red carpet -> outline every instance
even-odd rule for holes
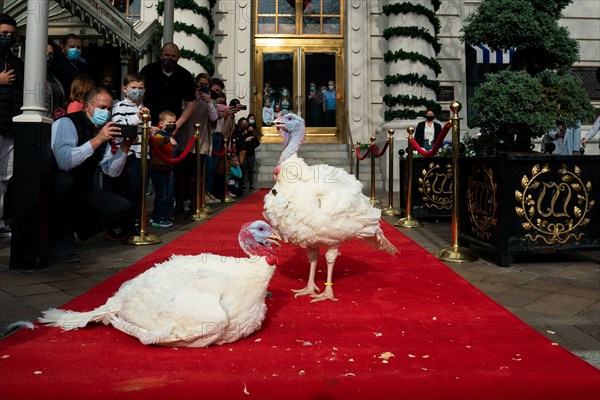
[[[269,288],[273,295],[268,304],[267,319],[258,333],[232,344],[202,349],[146,347],[135,339],[104,325],[95,325],[69,333],[46,327],[21,331],[0,342],[0,399],[9,399],[416,399],[600,399],[600,371],[541,336],[389,225],[383,224],[384,233],[402,252],[396,257],[376,252],[357,241],[342,247],[334,276],[337,304],[329,301],[311,304],[306,297],[295,299],[289,289],[303,287],[308,274],[308,264],[302,250],[285,245],[279,255],[280,264]],[[173,254],[192,254],[208,251],[231,255],[238,253],[237,232],[244,222],[261,218],[263,192],[255,194],[113,277],[64,307],[84,312],[102,304],[122,283]],[[322,287],[325,273],[322,269],[317,283]],[[386,363],[381,354],[392,353]]]

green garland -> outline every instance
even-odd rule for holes
[[[403,74],[387,75],[384,79],[384,83],[388,86],[403,83],[414,85],[418,85],[423,86],[429,88],[437,94],[435,95],[439,95],[440,91],[440,83],[437,81],[429,79],[426,75],[419,75],[416,73],[411,73],[409,74]]]
[[[209,75],[213,75],[215,71],[215,66],[211,58],[211,57],[200,54],[193,50],[189,50],[182,47],[180,50],[180,56],[186,59],[192,60],[203,67]]]
[[[441,51],[441,46],[437,38],[433,36],[429,33],[429,30],[423,27],[409,26],[407,27],[398,27],[386,28],[383,33],[383,37],[387,40],[393,37],[409,37],[415,39],[420,38],[426,41],[431,44],[435,51],[436,55]]]
[[[436,76],[441,73],[441,66],[438,61],[434,58],[428,57],[416,52],[407,52],[403,50],[399,50],[395,52],[387,51],[384,55],[384,60],[386,63],[395,62],[399,60],[409,60],[415,62],[419,62],[428,66],[435,72]]]
[[[440,8],[441,0],[431,0],[434,11],[422,5],[407,2],[384,5],[382,9],[386,16],[402,14],[415,14],[425,16],[434,28],[434,36],[427,28],[416,26],[401,26],[385,28],[383,35],[386,40],[396,37],[408,37],[414,39],[421,39],[429,43],[437,56],[441,50],[441,45],[437,37],[441,29],[441,25],[435,12]],[[433,109],[438,116],[441,112],[441,106],[436,102],[421,96],[403,95],[394,96],[387,94],[382,98],[387,107],[405,106],[401,109],[389,109],[384,112],[384,121],[390,121],[396,118],[405,119],[415,119],[420,116],[425,117],[425,111],[416,111],[408,107],[420,108],[421,107]],[[387,75],[383,81],[387,86],[396,85],[404,83],[416,86],[428,87],[438,96],[440,92],[440,85],[438,81],[429,79],[426,75],[420,75],[416,73]],[[384,60],[387,64],[401,60],[407,60],[420,63],[427,66],[434,71],[436,78],[441,72],[441,66],[436,58],[428,57],[416,52],[408,52],[403,50],[394,51],[387,51],[384,55]]]
[[[435,31],[435,35],[438,36],[441,26],[438,18],[434,11],[424,6],[419,4],[405,3],[396,3],[389,5],[383,5],[383,12],[387,17],[391,14],[397,15],[398,14],[418,14],[423,15],[428,18],[430,22],[433,26]]]
[[[210,34],[212,34],[215,28],[215,23],[210,9],[200,6],[193,0],[175,0],[175,8],[185,10],[189,10],[195,13],[195,14],[204,16],[208,22]],[[164,9],[164,0],[160,0],[157,5],[157,13],[162,16]],[[216,4],[216,0],[211,0],[210,5],[211,9]]]

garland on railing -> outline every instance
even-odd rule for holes
[[[206,44],[209,50],[209,56],[203,55],[195,51],[182,48],[180,50],[180,57],[191,60],[203,67],[209,75],[213,75],[215,71],[215,67],[211,57],[214,51],[215,41],[211,36],[215,28],[215,23],[210,9],[199,5],[193,0],[175,0],[175,8],[183,10],[188,10],[197,15],[203,16],[207,21],[209,28],[209,34],[205,33],[204,29],[195,27],[181,22],[174,22],[174,30],[178,32],[183,32],[189,35],[195,35]],[[157,13],[162,16],[164,9],[164,1],[162,0],[157,3]],[[211,9],[216,5],[216,0],[210,0],[209,4]],[[162,25],[159,29],[163,29]]]
[[[440,132],[433,146],[430,150],[426,150],[421,147],[412,136],[410,141],[414,149],[420,154],[425,157],[430,157],[434,155],[439,150],[442,145],[445,138],[449,130],[452,126],[452,122],[448,121],[444,126]]]
[[[431,45],[436,55],[440,52],[441,46],[437,37],[441,29],[441,25],[436,13],[441,4],[441,0],[431,0],[434,10],[417,3],[406,2],[384,5],[382,9],[386,16],[402,14],[414,14],[421,15],[427,18],[433,27],[433,32],[426,28],[417,26],[410,26],[406,27],[400,26],[386,28],[382,34],[387,41],[394,37],[408,37],[414,39],[422,39]],[[384,114],[385,121],[390,121],[396,118],[403,119],[414,119],[419,116],[425,116],[425,111],[415,111],[416,108],[432,108],[438,116],[442,108],[435,102],[422,96],[408,96],[404,95],[392,96],[388,94],[384,96],[383,100],[387,107],[404,106],[404,108],[386,110]],[[417,52],[408,52],[400,49],[396,51],[387,51],[384,55],[384,60],[387,64],[403,60],[420,63],[428,67],[435,73],[436,77],[441,73],[441,65],[435,58],[425,56]],[[402,83],[416,86],[427,87],[439,96],[440,87],[438,81],[431,80],[424,75],[420,76],[415,73],[403,74],[387,75],[384,80],[387,86],[397,85]]]

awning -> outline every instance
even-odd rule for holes
[[[471,46],[476,50],[476,63],[485,64],[507,64],[511,63],[512,58],[514,54],[515,50],[511,48],[510,50],[504,52],[500,51],[495,51],[483,44]]]
[[[129,48],[135,52],[141,57],[145,53],[152,50],[151,49],[154,44],[156,30],[159,22],[155,21],[147,26],[141,34],[136,31],[132,23],[121,13],[110,4],[104,0],[55,0],[61,6],[109,40],[121,47]]]

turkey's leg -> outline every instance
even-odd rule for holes
[[[325,255],[327,263],[327,280],[325,283],[325,291],[321,294],[314,294],[310,296],[314,298],[311,302],[315,302],[330,299],[328,300],[336,301],[338,300],[334,297],[333,288],[332,290],[333,282],[332,277],[333,273],[333,269],[335,261],[339,254],[340,254],[337,247],[328,249]]]
[[[319,252],[319,248],[307,248],[307,254],[310,264],[310,271],[308,280],[306,288],[295,290],[291,290],[295,293],[295,297],[306,295],[313,295],[319,292],[320,290],[315,283],[315,275],[318,258]]]

